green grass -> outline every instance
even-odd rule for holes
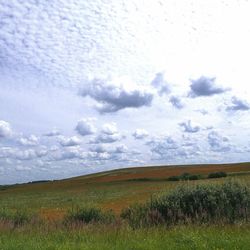
[[[171,229],[161,228],[155,228],[144,230],[132,230],[128,228],[102,227],[89,227],[81,229],[65,230],[39,230],[13,231],[1,232],[0,237],[0,249],[7,250],[32,250],[36,249],[49,250],[55,249],[62,250],[79,249],[106,250],[148,250],[161,249],[180,250],[211,249],[240,250],[249,249],[250,243],[250,226],[244,226],[236,225],[232,226],[203,227],[199,226],[195,227],[176,227]]]

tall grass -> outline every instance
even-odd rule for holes
[[[33,216],[25,210],[21,209],[13,210],[8,210],[4,208],[3,208],[1,209],[0,210],[0,221],[3,222],[7,222],[13,224],[16,228],[16,226],[20,226],[30,222],[32,220]]]
[[[149,226],[161,224],[171,225],[181,223],[187,224],[194,223],[215,223],[219,222],[226,223],[233,223],[237,221],[248,221],[250,213],[250,189],[246,186],[237,182],[230,182],[232,181],[222,184],[187,186],[181,186],[172,191],[171,193],[152,199],[144,205],[136,205],[123,210],[121,217],[127,220],[130,225],[134,228],[144,226]]]

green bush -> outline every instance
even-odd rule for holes
[[[227,177],[227,173],[223,172],[217,172],[213,173],[210,173],[208,176],[208,178],[220,178]]]
[[[102,223],[107,224],[105,223],[110,223],[114,222],[115,218],[115,216],[113,212],[111,210],[109,211],[104,212],[102,211],[98,208],[89,207],[85,207],[83,208],[79,208],[73,209],[69,211],[65,218],[65,222],[68,223],[82,223],[86,224],[93,223]]]
[[[218,222],[229,223],[233,223],[239,220],[247,220],[250,214],[250,189],[246,186],[233,182],[229,182],[224,184],[211,185],[183,186],[176,189],[170,193],[153,199],[145,204],[133,206],[123,211],[121,215],[122,218],[127,220],[130,225],[134,228],[144,226],[150,226],[158,224],[166,224],[168,225],[182,223],[213,223]]]
[[[171,176],[166,180],[171,181],[179,181],[180,179],[180,177],[178,176]]]
[[[171,176],[166,180],[170,181],[174,181],[187,180],[197,180],[201,179],[201,176],[199,175],[192,175],[188,173],[183,173],[182,175],[178,176]]]

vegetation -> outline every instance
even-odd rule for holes
[[[201,177],[203,176],[196,174],[184,173],[178,176],[172,176],[168,177],[167,181],[178,181],[193,180],[198,180],[207,178],[205,177]],[[209,173],[207,177],[208,179],[217,178],[222,178],[227,177],[227,173],[225,172],[212,172],[214,173]]]
[[[217,172],[213,173],[210,173],[208,176],[208,178],[222,178],[227,177],[227,173],[223,172]]]
[[[16,226],[20,226],[24,224],[29,223],[32,219],[33,216],[32,215],[27,213],[27,211],[19,209],[15,211],[13,211],[6,209],[1,209],[0,212],[0,221],[3,222],[7,222],[13,224],[16,228]]]
[[[94,223],[101,223],[106,224],[111,223],[115,221],[115,216],[112,210],[105,212],[101,211],[101,209],[92,207],[85,207],[83,208],[78,208],[70,210],[66,216],[65,217],[65,222],[66,224],[75,223],[81,223],[85,224]]]
[[[152,199],[144,205],[135,205],[122,211],[121,217],[127,220],[133,228],[144,226],[152,226],[162,224],[171,225],[181,223],[187,224],[192,223],[210,223],[214,222],[233,223],[240,220],[244,220],[247,221],[250,214],[250,190],[248,187],[237,182],[226,182],[228,183],[212,185],[182,186],[165,195]]]
[[[186,173],[184,173],[179,176],[171,176],[166,180],[171,181],[178,181],[193,180],[198,180],[202,178],[201,175]]]
[[[46,250],[118,250],[160,250],[164,249],[179,250],[216,250],[220,249],[233,250],[248,250],[250,243],[250,227],[247,225],[225,226],[177,226],[173,228],[158,227],[134,230],[126,227],[94,225],[89,225],[86,227],[82,227],[58,229],[56,226],[34,228],[24,227],[20,230],[1,231],[0,236],[0,249],[7,250],[18,250],[22,249],[29,250],[39,249]]]
[[[228,197],[231,202],[235,196],[237,202],[246,195],[241,193],[242,187],[246,187],[246,193],[250,186],[249,163],[244,164],[189,166],[176,166],[121,169],[112,171],[58,181],[38,182],[28,184],[8,185],[0,187],[0,249],[28,249],[105,249],[169,249],[248,249],[250,244],[250,237],[249,209],[245,210],[243,200],[240,207],[236,206],[235,215],[227,208],[228,214],[234,219],[230,220],[228,216],[218,219],[208,216],[203,217],[198,213],[198,219],[192,220],[192,216],[186,215],[175,221],[167,220],[156,209],[163,209],[170,196],[179,192],[180,197],[189,200],[188,193],[177,190],[195,190],[198,186],[201,193],[205,193],[202,188],[206,187],[212,192],[215,188],[228,185],[228,190],[233,187],[237,187]],[[188,176],[184,173],[203,177],[196,180],[185,179],[181,182],[165,181],[172,176]],[[210,173],[223,172],[227,173],[227,178],[206,178]],[[190,202],[184,202],[182,206],[190,204]],[[124,219],[120,218],[121,210],[123,215]],[[130,216],[132,222],[125,216]],[[181,215],[177,213],[176,219]],[[136,203],[143,205],[132,205]]]

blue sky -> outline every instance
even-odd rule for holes
[[[178,1],[106,0],[80,1],[47,0],[8,1],[0,0],[0,184],[22,182],[44,179],[56,179],[121,167],[149,165],[154,164],[181,164],[249,161],[250,143],[250,95],[249,82],[250,34],[249,21],[250,3],[246,1],[210,1],[190,0]]]

